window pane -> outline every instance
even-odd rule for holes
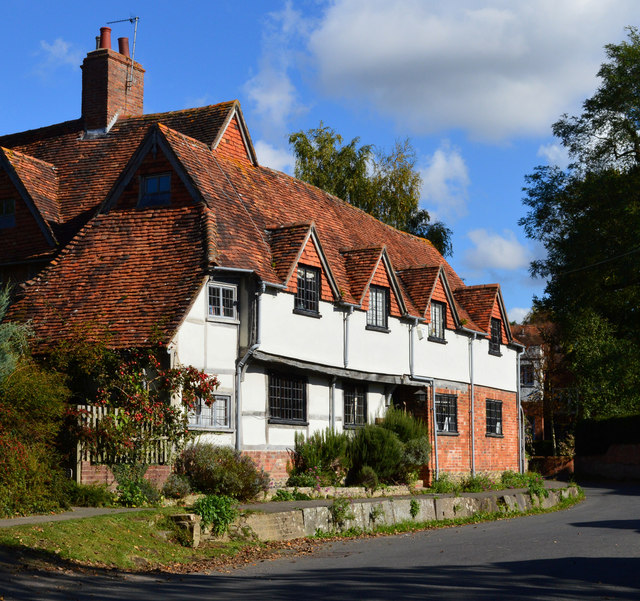
[[[306,417],[306,380],[290,376],[284,376],[277,374],[271,374],[269,377],[269,417],[289,421],[305,422]]]
[[[488,434],[502,435],[502,402],[494,400],[486,399],[486,430]]]
[[[237,291],[237,287],[233,285],[210,284],[208,288],[208,315],[211,317],[221,317],[231,319],[236,319],[237,315],[236,303]]]
[[[429,336],[439,339],[444,339],[444,328],[445,306],[444,304],[436,301],[431,301],[431,320],[429,326]]]
[[[369,295],[369,307],[367,313],[367,325],[383,328],[387,328],[388,289],[378,286],[371,285]]]
[[[366,388],[362,386],[352,385],[347,384],[344,388],[344,426],[361,426],[367,423],[366,417],[367,413],[366,406]]]
[[[457,432],[457,398],[455,395],[441,394],[436,394],[436,420],[439,432]]]
[[[300,265],[298,268],[297,275],[297,289],[295,299],[295,308],[300,310],[318,313],[319,309],[320,283],[320,272],[317,268]]]

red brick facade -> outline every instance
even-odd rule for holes
[[[88,461],[81,461],[79,464],[79,483],[87,485],[106,485],[115,489],[116,484],[115,479],[111,470],[108,466],[104,465],[93,464]],[[144,477],[148,480],[155,484],[158,488],[162,487],[170,474],[172,469],[170,465],[150,465],[147,470]]]
[[[288,451],[284,450],[277,451],[265,450],[248,450],[241,453],[248,456],[255,462],[257,466],[269,473],[271,481],[277,484],[284,484],[288,478],[288,473],[287,468],[290,463],[290,456]]]

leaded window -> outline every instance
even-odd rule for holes
[[[298,265],[297,274],[297,288],[295,298],[295,310],[317,314],[319,311],[320,285],[320,272],[319,268],[302,265]]]
[[[534,366],[530,363],[522,363],[520,367],[520,381],[521,385],[526,387],[530,387],[534,386]]]
[[[457,433],[457,396],[450,394],[436,394],[435,396],[437,432],[453,433]]]
[[[213,318],[229,319],[233,320],[237,319],[237,286],[231,284],[213,283],[208,284],[208,317]]]
[[[388,327],[389,299],[389,289],[381,286],[371,285],[369,292],[369,306],[367,312],[367,326],[372,328],[387,329]]]
[[[170,204],[171,197],[170,192],[171,178],[170,174],[160,174],[147,176],[142,178],[141,187],[141,194],[138,206],[144,207]]]
[[[438,301],[431,301],[430,314],[431,319],[429,325],[429,337],[438,340],[444,340],[445,336],[446,316],[446,304]]]
[[[486,399],[486,430],[487,434],[502,435],[502,402],[496,400]]]
[[[269,408],[269,418],[273,421],[277,421],[297,423],[306,423],[306,379],[302,377],[273,373],[269,375],[269,392],[268,396]]]
[[[213,402],[209,405],[200,399],[196,401],[194,409],[189,412],[189,426],[195,428],[230,428],[230,396],[226,395],[215,395]]]
[[[15,226],[15,199],[4,199],[0,201],[0,228],[9,228]]]
[[[364,426],[367,422],[367,391],[365,386],[353,384],[345,384],[344,389],[344,427],[355,427]]]
[[[500,319],[495,318],[491,318],[491,336],[489,344],[489,353],[499,355],[500,353],[500,348],[502,341],[502,323]]]

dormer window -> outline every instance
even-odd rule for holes
[[[502,341],[502,323],[500,319],[495,318],[491,318],[491,336],[489,344],[489,353],[494,355],[501,356],[500,348]]]
[[[446,304],[438,301],[432,301],[430,309],[429,339],[438,342],[442,342],[445,340],[446,312]]]
[[[371,285],[369,292],[369,307],[367,311],[367,328],[382,331],[388,331],[389,297],[389,289],[381,286]]]
[[[304,265],[298,265],[297,272],[297,287],[294,304],[294,311],[296,312],[319,316],[320,282],[320,269]]]
[[[14,199],[4,199],[0,201],[0,228],[8,228],[16,226],[15,217],[15,203]]]
[[[157,174],[143,177],[141,183],[141,192],[140,199],[138,203],[138,207],[160,206],[170,204],[171,200],[170,190],[171,178],[170,174]]]

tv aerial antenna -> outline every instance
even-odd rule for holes
[[[110,21],[106,24],[112,24],[128,22],[134,25],[134,33],[132,51],[126,79],[125,98],[125,104],[124,109],[126,113],[127,106],[127,97],[129,89],[132,87],[133,81],[133,65],[135,57],[135,51],[136,47],[138,23],[140,19],[138,16],[130,17],[131,18]]]

